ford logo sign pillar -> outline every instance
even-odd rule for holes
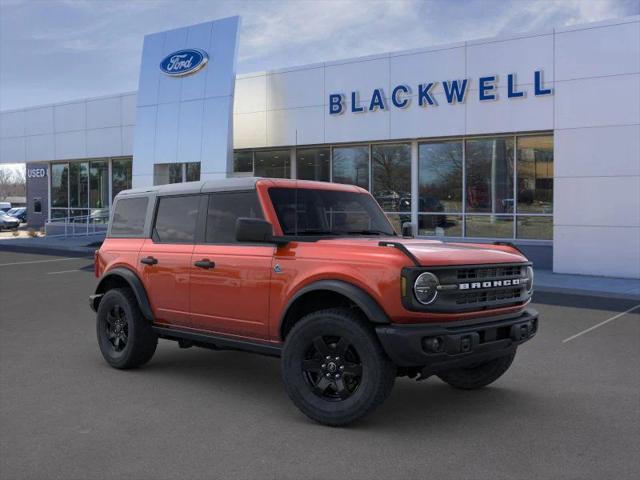
[[[153,186],[155,172],[160,164],[200,163],[200,180],[225,178],[233,167],[233,110],[235,83],[235,74],[240,18],[236,16],[144,36],[140,70],[134,135],[132,183],[133,188]]]
[[[208,62],[209,58],[208,54],[205,51],[197,49],[185,49],[169,54],[160,64],[160,68],[166,75],[178,77],[193,74],[205,67]]]

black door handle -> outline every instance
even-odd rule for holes
[[[215,267],[215,262],[213,262],[207,259],[205,259],[198,261],[194,262],[194,265],[197,267],[206,269],[210,269]]]
[[[155,258],[151,256],[147,256],[149,257],[143,258],[140,261],[140,262],[147,265],[154,265],[158,264],[158,260]]]

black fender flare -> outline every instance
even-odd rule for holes
[[[308,285],[298,290],[288,302],[281,316],[280,323],[280,329],[292,306],[299,298],[308,293],[321,290],[330,291],[340,294],[348,298],[361,309],[369,321],[376,324],[387,324],[391,323],[389,318],[385,312],[380,306],[376,300],[372,298],[369,294],[359,287],[347,282],[339,280],[319,280]]]
[[[95,291],[94,297],[100,297],[105,293],[105,286],[108,279],[116,277],[124,280],[129,286],[137,299],[138,305],[144,317],[151,322],[153,321],[153,315],[146,291],[142,282],[136,273],[129,269],[124,267],[117,267],[105,273],[100,279]],[[97,302],[94,301],[95,310],[97,310]]]

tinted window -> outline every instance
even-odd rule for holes
[[[399,145],[372,145],[373,186],[372,193],[385,212],[411,211],[411,148],[409,144],[401,144]]]
[[[461,141],[454,141],[450,142],[427,143],[419,145],[419,212],[462,212],[463,145]],[[429,224],[432,220],[424,220]]]
[[[332,170],[333,182],[351,184],[367,189],[369,188],[369,146],[355,146],[353,147],[335,147],[333,150],[333,165]]]
[[[253,172],[253,151],[235,151],[234,154],[234,172]]]
[[[195,239],[195,235],[200,197],[199,195],[183,195],[185,196],[167,197],[160,198],[157,213],[153,236],[155,241],[166,243],[193,243]]]
[[[116,159],[112,160],[112,193],[113,199],[121,191],[131,188],[132,170],[132,158],[123,158],[121,159]]]
[[[206,228],[206,243],[235,243],[235,227],[237,218],[241,217],[256,218],[263,218],[262,212],[255,191],[251,192],[243,192],[221,193],[213,194],[209,196]]]
[[[254,175],[259,177],[280,178],[290,178],[290,150],[277,150],[273,151],[255,151],[255,158]]]
[[[531,137],[518,137],[517,142],[517,212],[551,214],[553,210],[553,171],[554,167],[553,156],[553,136],[533,136]]]
[[[330,152],[329,148],[314,148],[310,149],[298,149],[296,154],[297,170],[297,178],[304,180],[329,181],[330,177]]]
[[[476,213],[512,213],[514,204],[513,174],[514,146],[514,137],[503,137],[472,140],[466,141],[466,211]],[[504,236],[498,233],[498,237]]]
[[[356,192],[304,189],[271,188],[269,192],[271,200],[276,211],[280,224],[285,235],[395,235],[394,231],[384,214],[370,195]]]
[[[193,163],[186,163],[186,182],[196,181],[200,181],[201,169],[201,165],[198,161]]]
[[[131,198],[119,199],[116,203],[111,228],[111,236],[121,235],[130,236],[142,235],[143,234],[148,202],[148,197],[139,197],[137,198]]]

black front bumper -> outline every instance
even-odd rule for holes
[[[463,321],[433,324],[407,325],[385,325],[376,328],[377,334],[387,354],[398,367],[422,367],[424,375],[485,361],[511,353],[519,345],[535,336],[538,328],[538,312],[533,309],[528,309],[515,315],[511,314]]]

